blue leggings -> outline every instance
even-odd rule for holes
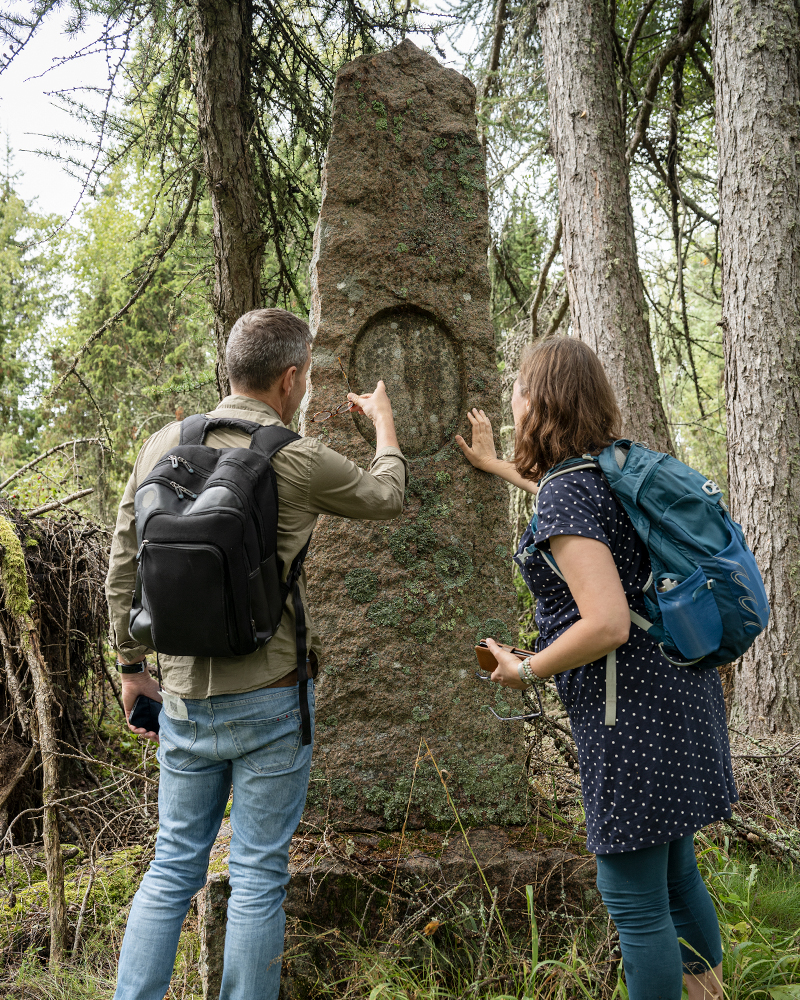
[[[631,852],[597,856],[597,886],[619,933],[624,969],[630,1000],[681,1000],[683,973],[700,974],[722,962],[722,951],[718,920],[713,904],[697,867],[692,835],[665,844]],[[679,943],[679,937],[690,943],[699,955]]]

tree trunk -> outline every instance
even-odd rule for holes
[[[800,16],[797,4],[760,0],[715,0],[713,22],[719,168],[723,311],[728,429],[728,464],[732,513],[741,523],[763,575],[772,610],[769,627],[737,665],[734,676],[733,721],[750,732],[800,728]]]
[[[538,8],[551,122],[551,143],[556,163],[563,234],[561,243],[574,333],[596,350],[614,388],[622,413],[625,434],[662,451],[672,451],[652,349],[641,275],[638,264],[629,193],[622,122],[613,62],[611,32],[603,0],[543,0]]]
[[[197,0],[195,34],[195,90],[198,112],[199,134],[206,176],[212,204],[215,277],[213,300],[217,354],[217,380],[220,397],[229,393],[229,386],[225,358],[225,349],[231,328],[242,314],[262,305],[260,274],[265,241],[254,180],[255,175],[249,144],[253,114],[248,92],[251,71],[252,3],[248,0]]]

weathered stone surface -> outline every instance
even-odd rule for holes
[[[368,391],[383,377],[393,403],[400,442],[412,465],[403,517],[389,524],[320,518],[308,564],[311,609],[328,645],[318,685],[315,763],[306,818],[346,827],[398,829],[407,813],[410,826],[432,828],[453,822],[453,803],[469,823],[523,823],[527,802],[520,724],[499,724],[487,710],[490,704],[503,714],[520,708],[519,696],[476,681],[474,643],[486,635],[513,641],[515,613],[509,570],[506,492],[499,480],[471,468],[454,442],[454,433],[470,434],[465,411],[474,406],[484,409],[498,429],[500,397],[493,333],[489,319],[488,222],[483,154],[476,137],[473,84],[406,41],[395,49],[348,63],[337,75],[333,119],[312,268],[312,329],[316,335],[305,415],[337,406],[347,390],[336,358],[341,358],[354,391]],[[304,434],[316,435],[363,466],[369,466],[375,441],[370,423],[344,413],[323,424],[303,421]]]
[[[218,1000],[221,987],[227,913],[227,901],[230,891],[227,873],[210,874],[206,885],[196,897],[200,943],[200,954],[199,963],[203,986],[203,1000]]]
[[[469,829],[468,845],[460,834],[365,835],[328,839],[307,835],[294,837],[291,853],[291,877],[284,906],[287,917],[287,932],[282,974],[281,1000],[302,1000],[315,994],[310,990],[329,958],[325,951],[325,942],[337,944],[329,932],[375,941],[400,940],[414,934],[432,918],[447,921],[467,907],[476,914],[489,911],[491,893],[497,890],[497,912],[511,936],[531,934],[525,886],[532,886],[535,913],[540,924],[548,913],[589,909],[596,898],[594,857],[547,843],[547,839],[529,828]],[[202,968],[205,1000],[218,1000],[226,907],[225,836],[218,842],[223,853],[212,862],[218,870],[198,898],[201,941],[218,941],[215,951],[204,952]]]

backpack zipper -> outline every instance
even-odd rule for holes
[[[199,495],[191,491],[174,481],[168,481],[169,486],[176,492],[178,499],[183,500],[185,495],[193,499],[197,499]]]
[[[181,456],[177,456],[171,453],[167,456],[170,461],[173,469],[177,469],[180,462],[190,474],[196,473],[192,466],[188,463],[186,459]]]

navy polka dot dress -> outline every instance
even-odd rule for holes
[[[732,772],[721,681],[716,668],[676,667],[663,658],[656,643],[633,624],[628,642],[617,650],[617,725],[605,726],[605,658],[555,676],[558,692],[568,712],[578,752],[589,850],[598,854],[612,854],[667,843],[731,814],[731,803],[739,800]],[[581,616],[566,584],[550,569],[538,549],[549,548],[549,538],[558,534],[583,536],[604,542],[612,552],[630,607],[643,616],[648,615],[640,592],[650,573],[649,557],[630,520],[598,470],[580,470],[559,475],[539,492],[537,533],[527,528],[515,558],[536,601],[536,620],[540,633],[540,648],[547,646]]]

